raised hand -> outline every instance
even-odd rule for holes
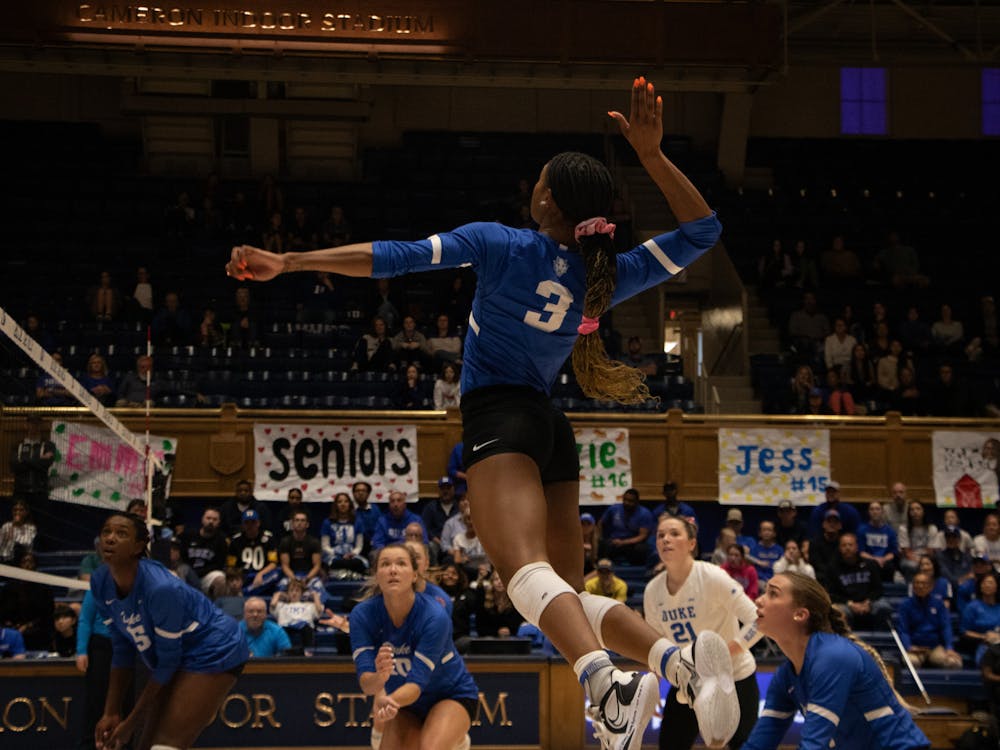
[[[284,262],[280,255],[246,245],[233,248],[230,261],[226,264],[226,271],[227,275],[241,281],[245,280],[268,281],[279,275],[284,269]]]
[[[623,136],[628,140],[640,158],[658,154],[663,134],[662,119],[662,97],[656,95],[654,85],[641,76],[633,81],[629,116],[627,120],[620,112],[614,111],[607,112],[617,123]]]

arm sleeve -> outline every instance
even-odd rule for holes
[[[838,649],[835,654],[837,664],[832,664],[821,655],[803,669],[803,678],[810,686],[810,701],[807,705],[799,750],[828,750],[830,742],[835,733],[851,697],[851,689],[854,677],[862,668],[861,656],[856,650]]]
[[[426,626],[420,629],[419,641],[414,645],[413,658],[411,670],[405,681],[416,685],[423,691],[432,678],[434,670],[441,664],[444,657],[451,653],[452,647],[451,636],[447,614],[435,604],[433,608],[426,610],[433,615],[426,620]]]
[[[372,673],[376,671],[375,664],[375,658],[380,644],[375,644],[375,634],[372,621],[368,613],[370,605],[357,607],[351,614],[350,627],[350,640],[353,659],[358,677],[365,673]]]
[[[617,255],[617,284],[612,300],[612,306],[676,275],[716,244],[721,232],[721,225],[714,212],[710,216],[680,224],[679,228],[669,233],[651,239],[627,252]]]
[[[451,232],[433,235],[424,240],[407,242],[399,241],[378,241],[373,243],[373,278],[393,277],[413,272],[428,271],[470,265],[475,268],[495,266],[499,268],[509,256],[508,248],[510,243],[506,233],[511,230],[490,223],[480,222],[465,225]]]
[[[77,634],[76,651],[77,655],[87,655],[89,640],[92,633],[92,623],[97,614],[94,596],[90,591],[87,591],[83,600],[77,626]]]
[[[788,693],[787,682],[787,667],[782,667],[776,672],[768,689],[763,709],[747,740],[743,746],[743,750],[774,750],[778,748],[793,720],[798,707]]]

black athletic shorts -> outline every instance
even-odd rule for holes
[[[502,385],[479,388],[463,395],[460,404],[463,421],[463,460],[466,470],[479,461],[491,456],[504,453],[519,453],[527,455],[537,464],[543,484],[562,481],[578,481],[580,466],[573,429],[565,415],[554,406],[548,396],[527,386],[512,386]]]

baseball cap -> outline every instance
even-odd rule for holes
[[[598,570],[613,570],[613,565],[610,559],[603,558],[597,561],[596,568]]]
[[[836,510],[831,508],[827,510],[824,516],[824,519],[833,518],[840,520],[840,513]]]
[[[973,552],[971,557],[973,562],[990,562],[989,556],[984,552]]]
[[[947,536],[961,536],[961,531],[959,526],[949,525],[944,528],[944,534]]]
[[[743,521],[743,516],[741,510],[737,508],[731,508],[727,513],[726,520],[731,521],[735,520],[738,521]]]
[[[438,481],[438,487],[444,486],[448,486],[453,485],[452,479],[448,476],[442,476]]]
[[[579,520],[583,523],[595,523],[595,519],[593,515],[589,513],[582,513]]]
[[[249,509],[244,511],[242,515],[242,522],[253,521],[259,521],[260,517],[257,511],[253,509]]]
[[[790,500],[782,500],[778,505],[779,510],[787,509],[791,509],[795,508],[794,503]]]
[[[839,482],[835,480],[831,480],[827,482],[826,489],[829,490],[831,489],[840,491],[841,487]]]

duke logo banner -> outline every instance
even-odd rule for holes
[[[57,449],[50,473],[50,495],[52,499],[100,507],[124,509],[130,499],[146,497],[146,469],[144,456],[119,438],[112,430],[77,423],[56,421],[52,424],[51,439]],[[150,435],[150,451],[162,460],[165,455],[177,453],[177,439]]]
[[[414,425],[365,426],[281,424],[254,423],[255,486],[254,495],[261,500],[286,500],[289,489],[300,488],[305,502],[330,502],[336,492],[348,491],[355,481],[365,481],[372,485],[372,502],[386,502],[389,492],[397,489],[406,493],[409,502],[419,498],[419,484],[417,454],[417,431]]]
[[[998,461],[1000,457],[1000,433],[994,434],[981,432],[936,431],[932,432],[933,474],[937,505],[941,507],[996,508],[998,496]]]
[[[574,429],[580,462],[580,503],[585,505],[602,504],[613,504],[621,501],[622,493],[632,485],[632,476],[628,428],[597,428],[593,429]]]
[[[830,479],[829,430],[775,429],[719,429],[719,466],[720,504],[777,505],[781,500],[788,499],[799,505],[816,505],[823,501],[826,484]]]

